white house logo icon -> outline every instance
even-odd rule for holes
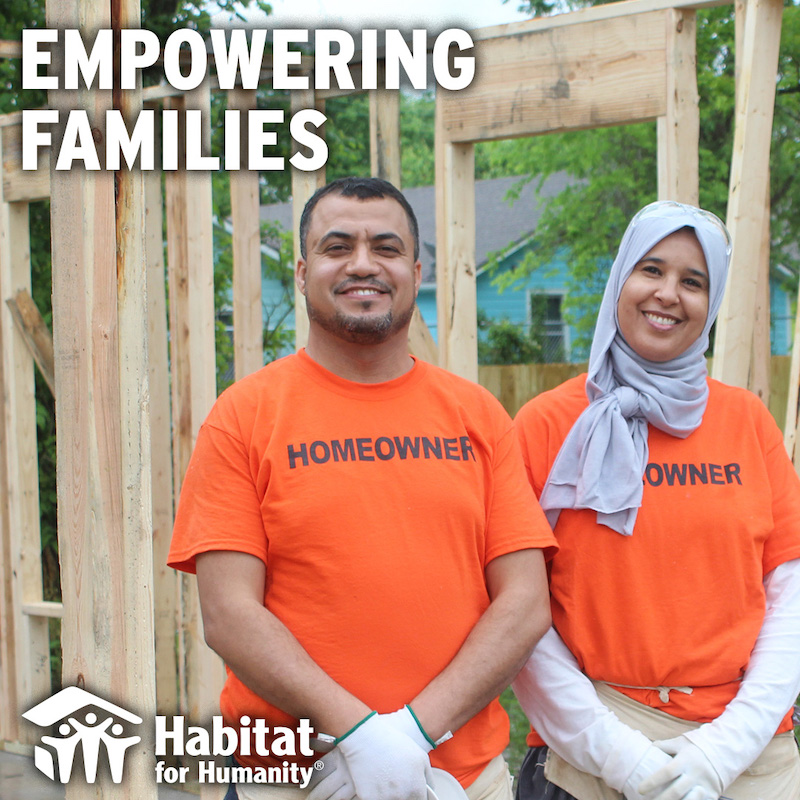
[[[120,720],[138,725],[142,722],[141,718],[78,687],[68,687],[25,712],[22,716],[37,726],[46,727],[58,725],[57,730],[60,736],[41,735],[41,742],[55,751],[55,759],[51,750],[36,744],[34,750],[34,763],[36,768],[53,780],[67,783],[71,777],[77,746],[81,743],[86,781],[91,784],[96,780],[101,744],[105,746],[111,777],[114,783],[121,783],[126,750],[142,740],[140,736],[123,736],[124,727]],[[94,709],[108,713],[107,719],[100,719]],[[56,762],[58,766],[58,777],[56,778]]]

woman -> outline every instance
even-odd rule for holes
[[[800,482],[786,454],[780,432],[762,403],[751,393],[708,379],[704,355],[710,330],[721,303],[730,254],[730,238],[722,222],[706,211],[673,202],[656,202],[639,211],[624,234],[600,309],[587,373],[529,401],[515,419],[532,483],[562,548],[550,564],[552,625],[513,686],[534,728],[518,782],[517,800],[605,799],[704,800],[711,798],[795,800],[800,797],[800,761],[791,730],[791,708],[800,688]]]

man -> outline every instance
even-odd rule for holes
[[[543,549],[556,544],[527,483],[511,421],[493,397],[482,388],[409,356],[407,337],[421,275],[417,222],[407,200],[389,183],[376,179],[340,179],[319,190],[306,205],[300,225],[301,253],[295,280],[306,301],[310,327],[307,347],[238,382],[220,397],[202,428],[183,484],[169,564],[197,574],[206,638],[229,668],[220,704],[227,724],[236,727],[243,716],[293,728],[303,718],[334,742],[335,778],[316,787],[314,796],[374,800],[425,800],[431,764],[454,774],[473,800],[511,797],[502,752],[508,741],[508,721],[496,698],[520,668],[550,622]],[[306,792],[258,788],[239,785],[239,798],[304,797]],[[236,758],[246,766],[270,763],[240,750]]]

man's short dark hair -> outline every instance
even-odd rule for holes
[[[364,200],[387,197],[393,199],[399,203],[405,212],[414,243],[414,260],[419,259],[419,230],[417,220],[413,210],[405,197],[394,185],[387,181],[379,178],[346,177],[332,181],[315,192],[306,204],[302,213],[299,228],[301,258],[306,259],[306,240],[314,208],[323,197],[329,194],[338,194],[345,197],[355,197],[360,200]]]

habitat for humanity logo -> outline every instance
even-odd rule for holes
[[[123,736],[125,729],[122,721],[139,725],[142,718],[80,688],[75,686],[66,688],[22,714],[23,718],[40,727],[52,727],[58,723],[57,730],[60,736],[42,735],[41,741],[46,747],[36,745],[34,749],[34,765],[51,780],[56,780],[56,763],[58,767],[58,782],[66,783],[70,780],[77,747],[81,745],[86,781],[91,784],[96,780],[101,745],[105,746],[112,782],[121,783],[126,750],[142,740],[140,736]],[[104,720],[99,717],[108,714]]]

